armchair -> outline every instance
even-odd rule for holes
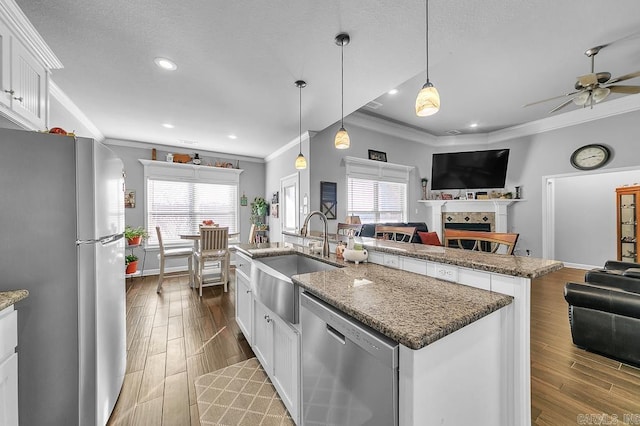
[[[634,276],[639,273],[638,264],[622,265],[618,262],[608,261],[603,270],[588,271],[585,276],[586,283],[568,282],[565,286],[565,299],[569,305],[569,321],[574,344],[587,350],[603,354],[631,364],[640,365],[640,275]],[[632,266],[629,268],[621,269],[625,266]]]

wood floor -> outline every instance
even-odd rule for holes
[[[640,424],[640,369],[577,348],[572,343],[568,320],[567,305],[563,295],[564,284],[568,281],[583,282],[584,270],[564,269],[532,281],[531,330],[531,360],[532,424],[544,425],[615,424],[614,415],[618,424]]]
[[[230,284],[228,293],[223,293],[221,286],[204,287],[202,300],[196,291],[189,288],[187,277],[177,277],[164,280],[162,294],[156,294],[157,275],[143,278],[136,278],[127,285],[127,368],[123,388],[108,425],[126,425],[175,426],[200,424],[195,394],[194,381],[197,377],[252,357],[253,353],[236,324],[234,317],[235,286]]]
[[[190,289],[186,277],[166,280],[161,295],[155,293],[156,277],[136,278],[133,284],[128,284],[127,301],[127,336],[128,360],[124,386],[109,425],[200,425],[193,384],[196,377],[254,356],[234,321],[234,280],[232,275],[228,293],[223,293],[220,286],[205,288],[202,300]],[[619,424],[640,424],[640,369],[576,348],[572,344],[563,292],[565,281],[581,281],[585,271],[566,268],[532,282],[532,323],[531,328],[532,424],[550,425],[604,424],[615,416]],[[625,413],[633,422],[624,423]]]

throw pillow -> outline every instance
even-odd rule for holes
[[[436,232],[423,232],[417,231],[418,234],[422,243],[423,244],[430,245],[441,246],[441,243],[438,236]]]

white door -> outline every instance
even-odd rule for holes
[[[300,204],[299,199],[299,173],[296,173],[289,176],[282,178],[280,184],[281,189],[280,189],[282,209],[281,214],[281,228],[282,232],[297,232],[299,229],[299,208]]]

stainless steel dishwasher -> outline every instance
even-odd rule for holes
[[[337,310],[309,293],[305,292],[300,297],[301,309],[300,316],[302,331],[302,416],[304,426],[329,425],[398,425],[398,343]]]

